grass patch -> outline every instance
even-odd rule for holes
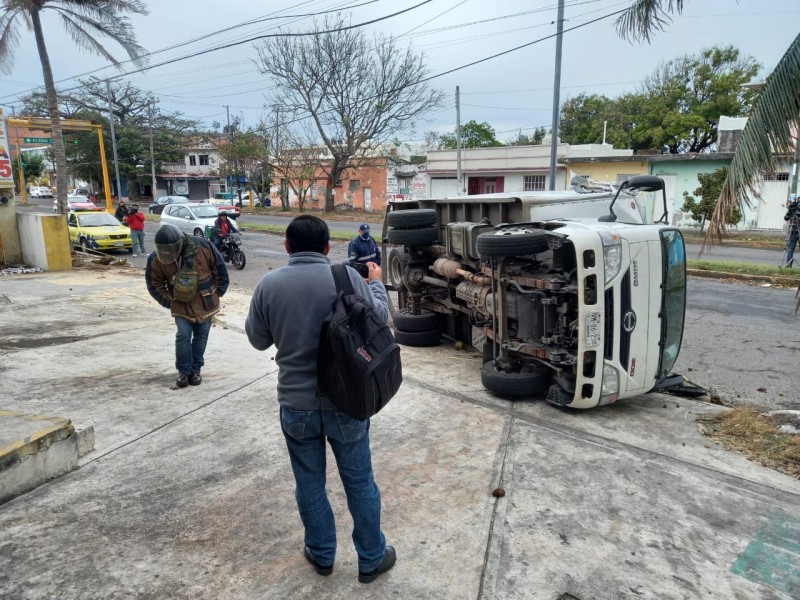
[[[687,268],[705,271],[712,271],[726,273],[752,275],[788,279],[800,283],[800,269],[780,268],[776,266],[737,262],[735,261],[714,261],[699,259],[687,259]]]
[[[747,232],[730,232],[724,235],[722,245],[757,247],[764,248],[778,248],[783,249],[786,245],[786,236],[784,233],[774,232],[765,233],[749,231]],[[681,233],[687,243],[702,244],[705,240],[705,233],[701,234],[693,230],[681,229]]]
[[[753,408],[736,408],[719,414],[697,417],[705,435],[722,445],[742,453],[750,459],[768,467],[800,479],[800,435],[781,432],[780,427],[785,424],[797,424],[797,420],[787,415],[768,416]]]

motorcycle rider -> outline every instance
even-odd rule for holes
[[[213,241],[216,247],[220,252],[222,251],[221,246],[223,239],[227,238],[232,233],[238,233],[238,230],[232,220],[229,219],[227,213],[220,213],[214,224],[214,237]]]

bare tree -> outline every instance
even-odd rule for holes
[[[311,190],[321,174],[328,175],[330,160],[326,160],[327,148],[319,144],[315,130],[310,123],[298,123],[293,128],[282,127],[277,112],[273,123],[263,125],[266,131],[281,133],[269,137],[270,141],[268,161],[277,177],[281,179],[281,185],[289,188],[297,199],[299,212],[303,212]],[[282,204],[285,209],[289,208],[288,198],[282,193]]]
[[[283,36],[268,39],[256,46],[259,68],[262,74],[272,78],[280,91],[278,102],[281,113],[312,119],[320,137],[332,158],[324,168],[327,180],[325,211],[334,210],[333,188],[345,169],[358,166],[371,150],[390,139],[398,132],[411,128],[414,122],[442,102],[443,95],[440,91],[431,89],[425,80],[427,69],[424,58],[408,49],[401,50],[393,38],[379,35],[370,41],[361,29],[348,29],[348,24],[341,15],[326,19],[323,25],[317,23],[312,36]]]

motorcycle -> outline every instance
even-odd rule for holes
[[[246,262],[246,258],[244,252],[240,249],[243,243],[240,234],[233,232],[221,239],[219,248],[225,262],[232,263],[238,270],[242,270],[245,266]]]

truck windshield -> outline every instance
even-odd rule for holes
[[[686,263],[684,242],[682,236],[678,230],[662,230],[661,235],[661,241],[663,253],[663,281],[662,285],[661,328],[660,346],[661,350],[658,373],[658,379],[661,380],[670,375],[678,356],[682,340],[684,324],[686,293]]]

